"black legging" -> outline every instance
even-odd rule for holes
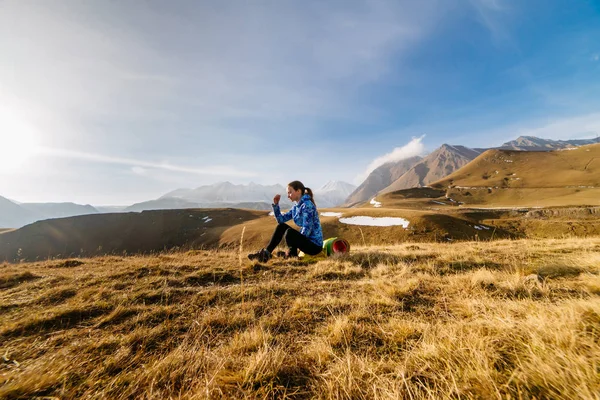
[[[285,223],[279,223],[275,230],[269,243],[266,248],[271,254],[284,237],[291,252],[296,252],[300,250],[309,255],[317,255],[322,251],[322,247],[316,244],[296,230]]]

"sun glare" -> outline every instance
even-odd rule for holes
[[[33,129],[29,127],[26,123],[12,119],[0,118],[0,173],[6,173],[16,171],[24,167],[28,161],[32,159],[38,149],[38,141]]]

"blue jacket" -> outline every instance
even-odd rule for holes
[[[282,215],[281,213],[279,205],[273,205],[273,209],[274,215],[278,223],[284,223],[292,219],[301,229],[300,233],[319,246],[323,246],[323,235],[318,213],[315,204],[310,200],[310,196],[305,193],[300,199],[289,211]]]

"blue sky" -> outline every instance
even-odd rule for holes
[[[445,143],[488,148],[525,134],[554,139],[596,137],[600,132],[600,2],[580,0],[560,1],[459,0],[273,1],[140,1],[136,2],[0,0],[0,195],[20,201],[69,201],[99,205],[126,204],[156,198],[170,190],[219,182],[275,184],[298,179],[315,188],[333,179],[357,183],[378,163],[415,153],[425,154]]]

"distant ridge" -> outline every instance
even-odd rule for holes
[[[570,148],[582,146],[591,144],[600,143],[600,138],[571,140],[556,140],[544,139],[532,136],[521,136],[516,139],[505,143],[497,149],[528,151],[549,151]]]
[[[0,196],[0,228],[18,228],[44,217],[43,216],[33,211],[26,209],[4,197]]]
[[[69,202],[65,202],[61,203],[21,203],[20,206],[35,213],[41,214],[51,218],[56,218],[90,214],[98,213],[99,211],[94,207],[90,205],[82,205]]]
[[[137,203],[125,208],[122,212],[139,212],[149,210],[158,210],[162,209],[166,210],[175,209],[183,209],[200,208],[198,203],[188,201],[180,198],[167,197],[163,197],[156,200],[153,200]]]
[[[226,203],[222,202],[202,203],[191,202],[178,198],[173,198],[165,197],[160,199],[137,203],[136,203],[124,209],[123,212],[138,212],[156,210],[196,209],[229,208],[242,208],[256,210],[272,210],[271,202],[248,202]]]
[[[18,228],[34,222],[40,220],[52,218],[68,217],[72,216],[98,213],[98,210],[89,205],[81,205],[73,203],[17,203],[0,196],[0,228]]]
[[[169,198],[178,198],[189,202],[202,203],[221,203],[258,202],[264,202],[271,203],[275,193],[285,194],[286,190],[284,186],[279,184],[271,185],[261,185],[252,182],[246,185],[241,184],[236,185],[227,181],[208,185],[201,186],[194,189],[178,189],[167,193],[158,199]]]
[[[259,210],[270,210],[274,195],[279,193],[282,197],[280,204],[283,209],[291,208],[292,204],[286,197],[286,187],[280,184],[270,185],[261,185],[252,182],[246,185],[242,184],[236,185],[229,182],[221,182],[210,185],[206,185],[193,189],[178,189],[167,193],[156,200],[136,204],[128,207],[126,211],[136,211],[156,209],[201,208],[245,208]],[[333,207],[341,205],[347,197],[356,187],[348,183],[340,181],[331,181],[320,188],[312,187],[318,207]]]

